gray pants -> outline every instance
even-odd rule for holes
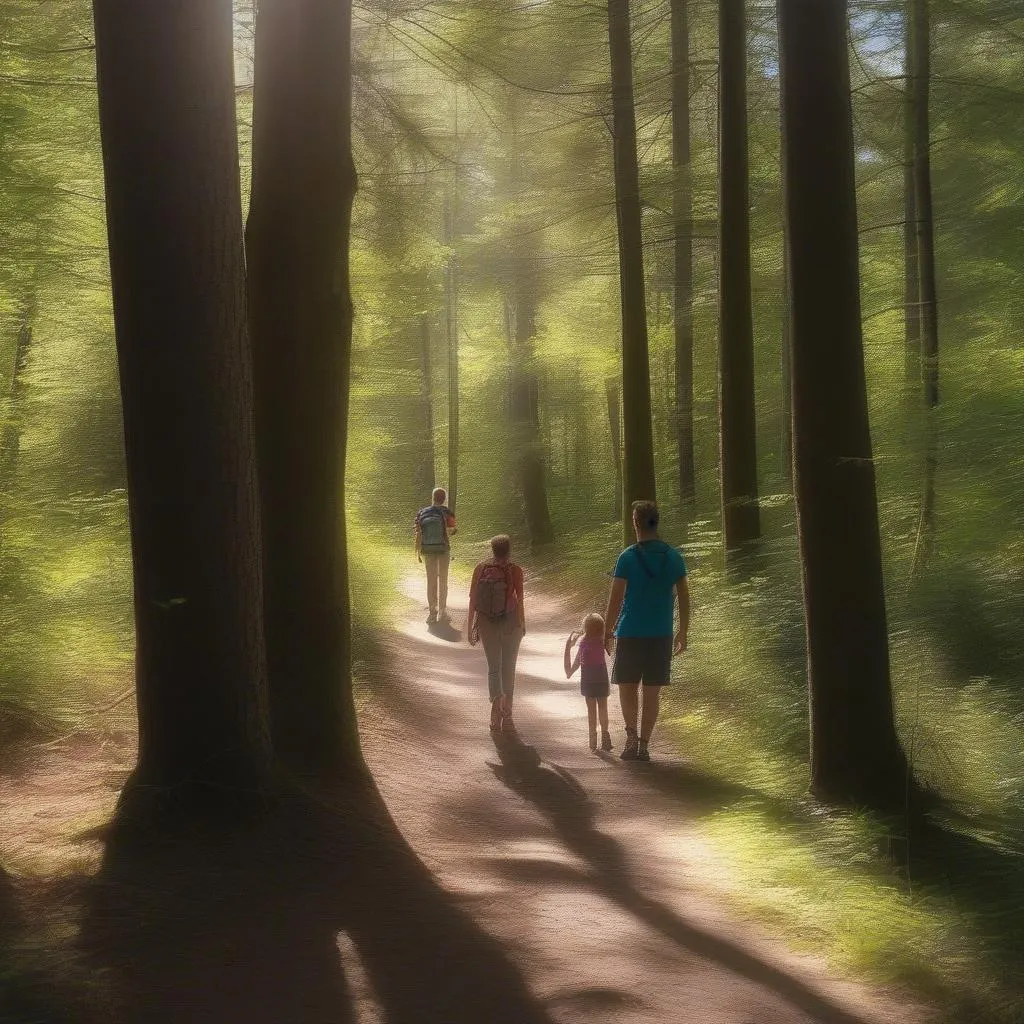
[[[500,696],[505,695],[510,701],[514,693],[516,661],[523,633],[515,614],[511,613],[499,619],[491,619],[483,615],[478,615],[477,620],[480,637],[487,661],[488,669],[488,685],[489,697],[492,702]]]
[[[442,554],[423,553],[422,557],[426,568],[428,605],[430,612],[443,615],[446,611],[450,554],[446,552]]]

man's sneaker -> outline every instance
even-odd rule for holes
[[[601,749],[604,751],[609,751],[613,750],[613,744],[609,732],[603,730],[601,741]]]
[[[595,751],[598,749],[598,745],[597,738],[596,734],[591,734],[589,744],[591,751]]]
[[[647,742],[640,740],[638,746],[636,757],[637,760],[647,762],[651,760]]]
[[[500,732],[503,737],[516,741],[519,737],[511,715],[505,715],[501,721]]]
[[[634,734],[628,734],[625,743],[624,747],[620,755],[620,759],[625,760],[638,760],[638,737]]]
[[[432,610],[428,614],[426,621],[428,625],[436,623],[438,621],[438,617],[436,611]]]
[[[448,625],[451,623],[451,618],[447,611],[442,611],[437,615],[436,620],[439,624]]]

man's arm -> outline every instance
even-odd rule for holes
[[[614,577],[612,583],[605,615],[605,647],[609,654],[611,653],[611,643],[614,629],[618,621],[626,590],[626,579],[621,577]]]
[[[446,518],[446,524],[449,536],[456,534],[458,530],[456,520],[453,514],[449,514]]]
[[[687,637],[690,618],[690,600],[687,576],[683,576],[677,581],[676,585],[679,613],[679,629],[676,635],[674,646],[674,654],[679,654],[687,650]]]
[[[414,521],[414,549],[417,559],[421,562],[421,526],[418,517]]]

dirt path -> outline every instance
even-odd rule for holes
[[[817,959],[796,955],[757,925],[726,909],[727,882],[693,825],[693,809],[727,802],[727,789],[697,775],[654,738],[651,765],[591,754],[587,746],[585,708],[576,683],[564,680],[561,646],[574,619],[552,602],[528,596],[528,630],[519,659],[516,718],[522,736],[537,747],[545,763],[520,781],[506,777],[489,737],[483,653],[462,642],[466,603],[452,603],[454,629],[446,636],[428,633],[422,617],[420,578],[412,575],[402,585],[409,602],[392,636],[393,672],[363,716],[364,750],[394,817],[421,858],[480,924],[504,944],[532,989],[556,1021],[575,1024],[793,1024],[810,1021],[915,1024],[929,1015],[900,994],[839,980]],[[616,755],[623,738],[614,692],[610,706]]]
[[[394,818],[417,853],[464,910],[501,943],[550,1019],[561,1024],[703,1024],[923,1024],[928,1013],[897,993],[840,981],[814,958],[796,955],[754,923],[725,908],[730,882],[698,834],[695,812],[726,804],[736,793],[719,781],[704,778],[654,738],[651,765],[595,756],[588,750],[584,706],[576,681],[566,682],[560,661],[564,637],[577,616],[528,593],[528,633],[521,652],[516,707],[518,729],[545,761],[522,779],[507,778],[490,740],[483,653],[468,647],[454,629],[447,637],[427,632],[420,606],[421,580],[412,575],[402,584],[407,600],[387,640],[392,664],[369,667],[368,701],[360,710],[365,754]],[[41,748],[25,772],[0,774],[0,861],[37,879],[96,869],[101,851],[99,842],[75,843],[73,834],[109,815],[134,756],[134,738],[116,730],[103,737],[93,733]],[[342,931],[335,936],[352,1006],[331,1017],[357,1024],[378,1024],[406,1018],[380,1008],[352,940]],[[612,735],[618,752],[623,735],[612,695]],[[464,627],[465,607],[453,602],[455,626]],[[451,963],[446,985],[458,985],[459,963]]]

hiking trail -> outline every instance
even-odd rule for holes
[[[624,735],[615,687],[608,701],[614,751],[609,755],[590,752],[578,675],[564,679],[563,642],[581,614],[526,588],[527,631],[518,660],[514,719],[522,739],[537,748],[543,764],[517,780],[504,771],[489,735],[485,654],[465,643],[467,586],[455,583],[448,589],[452,626],[427,628],[423,574],[411,573],[400,583],[407,609],[398,614],[389,644],[392,660],[386,695],[363,711],[362,730],[365,755],[393,816],[417,854],[476,920],[502,943],[538,999],[559,1024],[807,1024],[920,1024],[931,1013],[904,992],[841,980],[818,958],[791,952],[785,943],[726,904],[731,882],[698,832],[693,813],[729,802],[729,786],[698,773],[654,735],[651,763],[619,761]]]

